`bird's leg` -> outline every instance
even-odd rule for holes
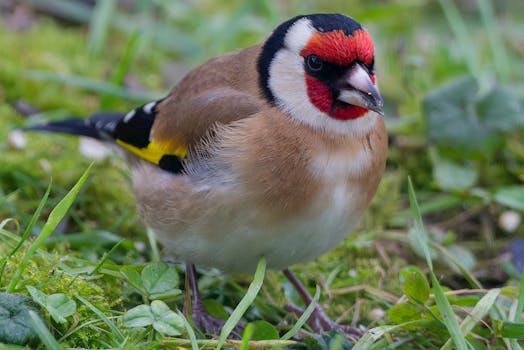
[[[315,332],[319,333],[328,332],[334,330],[338,330],[358,339],[362,336],[363,332],[361,329],[347,325],[341,325],[331,320],[325,313],[321,307],[317,304],[315,307],[313,312],[307,322]],[[298,279],[289,269],[284,269],[283,273],[294,287],[307,306],[313,301],[313,298],[302,283]],[[299,315],[304,311],[293,305],[287,305],[286,307],[289,311]]]
[[[200,330],[207,335],[213,335],[211,336],[219,335],[222,328],[225,322],[217,318],[211,316],[206,309],[203,303],[199,292],[195,264],[186,263],[186,287],[186,291],[190,288],[192,296],[189,301],[186,294],[186,302],[191,301],[190,311],[193,322],[196,328]],[[186,305],[186,310],[188,309],[187,304]]]
[[[186,263],[186,290],[190,288],[192,296],[190,300],[191,304],[191,316],[195,327],[207,335],[214,336],[218,336],[220,333],[225,322],[224,320],[211,316],[206,309],[202,301],[199,291],[195,265],[194,264]],[[240,338],[240,334],[242,330],[238,325],[231,334],[233,338]],[[185,312],[189,313],[187,306],[189,299],[186,292],[186,298],[185,302],[186,302]]]

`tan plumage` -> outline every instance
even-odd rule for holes
[[[214,58],[189,73],[158,106],[157,115],[152,131],[152,139],[162,143],[169,142],[174,139],[190,148],[201,142],[202,138],[218,123],[224,124],[247,117],[268,106],[259,91],[255,65],[257,56],[260,52],[260,45],[241,51]]]
[[[270,267],[280,269],[295,263],[310,260],[334,247],[354,228],[372,200],[385,168],[387,145],[387,135],[382,117],[382,100],[376,87],[373,44],[369,35],[355,20],[342,15],[318,14],[296,17],[280,25],[262,44],[212,59],[189,73],[165,99],[135,109],[126,115],[96,115],[85,121],[62,121],[32,128],[42,130],[74,133],[114,141],[128,151],[134,189],[139,209],[147,226],[154,231],[165,248],[180,259],[199,265],[216,267],[229,272],[252,272],[259,258],[265,256]],[[320,331],[336,327],[318,310],[314,313],[321,324]],[[214,328],[217,324],[207,316],[197,316],[203,328]],[[195,296],[194,307],[201,309],[201,302]],[[198,293],[193,277],[193,292]]]
[[[188,170],[190,177],[168,176],[149,164],[144,164],[133,171],[133,187],[138,200],[138,205],[147,225],[156,232],[164,246],[180,258],[197,264],[218,267],[228,271],[252,271],[261,255],[266,255],[270,267],[283,268],[292,263],[304,261],[328,250],[348,233],[369,205],[384,171],[387,142],[387,137],[382,118],[370,111],[368,117],[373,125],[363,134],[337,135],[319,131],[298,122],[278,108],[264,100],[256,73],[257,58],[260,54],[260,45],[212,59],[190,73],[157,108],[157,115],[152,130],[152,141],[163,143],[175,140],[189,147]],[[325,212],[329,212],[335,191],[345,191],[335,195],[348,197],[348,202],[342,205],[338,231],[333,233],[324,231],[329,227],[316,227],[316,234],[305,235],[310,241],[302,243],[300,235],[293,232],[293,222],[301,223],[297,226],[309,226]],[[348,168],[332,174],[323,174],[319,158],[341,157]],[[287,254],[276,247],[291,251],[296,250],[296,254]],[[294,243],[299,249],[292,249]]]
[[[382,119],[377,118],[375,126],[367,133],[358,137],[332,137],[301,126],[274,108],[267,108],[249,118],[239,121],[228,127],[219,129],[221,134],[215,142],[216,157],[221,159],[224,169],[213,168],[201,178],[191,181],[186,177],[168,175],[149,164],[144,164],[133,172],[133,181],[139,207],[147,225],[157,233],[161,241],[180,258],[197,264],[218,267],[226,271],[252,272],[259,258],[264,254],[272,268],[283,268],[293,263],[306,261],[330,249],[347,234],[367,208],[376,190],[384,169],[387,143],[387,137]],[[344,158],[347,165],[358,163],[358,168],[331,174],[322,173],[322,164],[317,165],[315,161],[324,157],[327,169],[330,156]],[[340,211],[336,220],[337,231],[331,233],[322,215],[331,211]],[[333,196],[347,196],[347,203],[333,203]],[[197,174],[204,172],[198,163],[195,170],[190,166],[188,171]],[[313,228],[313,232],[294,232],[293,223],[304,231]],[[331,206],[343,205],[340,209]]]

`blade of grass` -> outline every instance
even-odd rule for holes
[[[142,32],[136,31],[131,36],[126,47],[126,50],[123,55],[116,67],[111,80],[112,83],[117,86],[122,86],[125,76],[127,73],[132,62],[137,55],[139,51],[141,40],[143,37]],[[108,107],[114,97],[110,95],[103,95],[101,103],[101,109],[104,110]]]
[[[34,330],[38,335],[40,339],[47,349],[54,350],[61,350],[62,348],[60,345],[52,335],[49,330],[39,316],[33,311],[29,310],[28,312],[31,319],[31,322]]]
[[[330,350],[339,350],[343,349],[344,345],[345,339],[342,335],[338,334],[331,340],[331,345],[329,349]]]
[[[516,339],[509,339],[510,347],[511,350],[522,350],[522,349],[520,345]]]
[[[451,0],[439,0],[439,4],[441,5],[445,16],[453,32],[459,43],[459,47],[461,48],[467,65],[472,75],[473,75],[478,79],[480,75],[480,66],[476,49],[466,26],[465,19],[461,16],[456,4]]]
[[[422,248],[428,267],[433,271],[433,266],[432,262],[428,243],[429,239],[423,223],[419,205],[418,204],[412,182],[410,177],[408,175],[408,180],[409,196],[410,206],[414,220],[415,229],[417,234],[416,237],[419,243]]]
[[[512,66],[509,59],[508,55],[499,31],[499,26],[496,22],[495,16],[491,2],[486,0],[477,0],[477,5],[480,11],[481,18],[485,29],[484,32],[488,38],[492,54],[495,67],[500,79],[504,82],[508,82],[511,73],[510,70]]]
[[[376,327],[368,330],[366,332],[355,344],[352,350],[367,350],[371,348],[374,343],[386,334],[405,327],[409,326],[424,325],[429,322],[425,320],[417,320],[395,325],[388,325]]]
[[[59,74],[51,72],[31,70],[27,70],[23,75],[27,78],[36,81],[54,82],[64,84],[100,94],[110,95],[124,99],[141,103],[148,102],[158,99],[158,95],[154,94],[150,94],[143,92],[134,92],[107,82],[83,77]]]
[[[518,317],[522,314],[524,305],[524,270],[521,274],[520,284],[519,289],[518,302],[516,311],[512,320],[512,321],[516,322],[518,321]]]
[[[13,246],[13,243],[4,241],[5,245],[6,243],[6,248],[12,247],[12,251],[3,258],[1,259],[0,276],[0,285],[2,285],[2,279],[8,259],[14,254],[13,251],[15,251],[20,244],[20,240],[16,240],[19,242],[13,247]],[[14,222],[15,223],[17,227],[16,232],[18,232],[20,227],[18,221],[14,220],[15,219],[7,218],[9,219],[4,219],[0,224],[0,234],[4,233],[9,231],[5,230],[4,231],[4,227],[10,222]]]
[[[19,225],[18,221],[17,221],[12,218],[8,218],[3,220],[0,223],[0,230],[3,230],[6,225],[11,222],[15,223],[16,227],[17,226],[16,230],[18,231],[20,229],[20,225]]]
[[[233,330],[249,307],[253,302],[257,295],[262,285],[264,279],[266,267],[266,260],[263,256],[259,261],[255,272],[253,280],[248,289],[246,293],[224,325],[221,332],[216,349],[220,350],[226,341],[228,336]]]
[[[481,289],[483,288],[481,284],[470,271],[459,262],[455,257],[451,255],[445,247],[437,243],[431,242],[431,245],[439,250],[448,260],[452,262],[455,267],[457,267],[464,277],[473,288],[477,289]]]
[[[50,214],[39,235],[28,248],[23,257],[7,288],[7,293],[12,293],[15,291],[16,287],[20,280],[22,275],[30,260],[37,250],[43,243],[54,231],[57,226],[66,215],[87,178],[89,174],[92,164],[91,164],[73,187],[53,209]]]
[[[135,31],[131,36],[127,44],[126,49],[116,68],[111,80],[115,85],[122,85],[126,74],[128,71],[132,61],[137,56],[143,36],[143,32]]]
[[[19,242],[11,252],[4,258],[2,262],[2,266],[0,269],[0,286],[2,279],[3,275],[7,262],[20,248],[27,239],[30,234],[32,229],[34,225],[38,219],[46,203],[50,193],[52,183],[51,179],[45,193],[32,217],[21,238]]]
[[[178,310],[177,309],[177,313],[182,320],[183,320],[185,329],[186,329],[190,342],[190,344],[192,348],[192,350],[199,350],[199,345],[196,338],[195,333],[192,327],[186,318],[183,313]]]
[[[443,318],[443,321],[447,329],[450,334],[456,349],[461,350],[467,350],[468,348],[466,341],[460,330],[460,328],[457,320],[449,302],[445,295],[443,290],[434,273],[433,270],[430,270],[430,274],[433,286],[433,290],[437,306]]]
[[[147,228],[146,232],[150,247],[151,247],[151,261],[153,262],[157,262],[161,261],[160,254],[158,246],[155,235],[153,231]]]
[[[516,339],[524,339],[524,323],[514,322],[509,322],[501,320],[495,320],[494,322],[496,333],[505,338]]]
[[[79,2],[67,0],[24,0],[24,2],[31,4],[35,8],[41,11],[44,11],[58,17],[68,19],[66,20],[82,23],[87,23],[91,15],[92,10],[88,4],[83,2]]]
[[[117,337],[117,341],[120,343],[124,342],[125,338],[124,336],[115,324],[115,323],[110,320],[104,313],[93,305],[86,299],[82,297],[79,294],[75,297],[79,300],[84,304],[92,311],[111,329],[113,333],[113,335]]]
[[[488,312],[494,304],[501,290],[499,289],[492,289],[482,297],[471,312],[462,322],[460,326],[460,330],[463,336],[467,336],[471,331],[476,324],[482,320],[482,319]],[[451,338],[441,348],[441,350],[448,350],[452,349]]]
[[[88,47],[89,52],[93,54],[98,54],[102,51],[111,21],[112,16],[115,11],[117,2],[114,0],[106,0],[102,1],[97,1],[91,16],[89,28]]]
[[[249,348],[254,350],[259,349],[276,349],[283,348],[297,344],[297,342],[288,340],[287,341],[277,340],[263,340],[259,341],[249,341]],[[174,346],[183,347],[191,344],[190,340],[178,338],[169,338],[165,337],[160,344],[169,346],[168,349],[174,348]],[[201,349],[205,349],[215,347],[220,341],[215,339],[207,340],[198,339],[197,342]],[[233,348],[239,348],[243,342],[240,340],[233,340],[227,339],[224,344],[228,347]]]
[[[0,187],[0,192],[2,195],[2,197],[0,197],[0,207],[1,207],[7,202],[18,193],[18,190],[13,191],[7,194],[4,194]]]
[[[307,307],[297,321],[293,327],[281,337],[281,340],[286,340],[290,339],[295,336],[307,321],[313,312],[318,302],[320,295],[320,288],[317,286],[315,294],[311,303]]]
[[[114,245],[108,252],[104,253],[103,257],[101,258],[99,263],[97,265],[93,270],[93,271],[88,274],[90,275],[94,275],[104,264],[111,255],[125,240],[126,239],[122,239]]]
[[[249,323],[246,327],[244,331],[242,336],[240,350],[249,350],[249,342],[252,336],[254,329],[254,327],[252,323]]]
[[[104,329],[98,329],[100,328],[96,326],[100,321],[101,320],[95,318],[78,325],[77,327],[71,330],[71,328],[68,333],[64,334],[62,337],[58,339],[59,343],[64,341],[68,338],[72,338],[70,337],[75,334],[81,330],[86,327],[92,327],[92,329],[101,332],[109,333]],[[110,349],[110,346],[106,347]]]
[[[518,323],[519,317],[522,313],[524,305],[524,272],[522,272],[521,275],[520,281],[519,292],[516,309],[511,311],[513,311],[512,315],[510,311],[510,320],[514,322],[514,323]],[[522,348],[516,339],[509,339],[511,345],[511,349],[514,350],[521,350]]]
[[[16,234],[2,228],[0,228],[0,241],[4,244],[5,244],[12,249],[14,249],[18,244],[20,240],[20,236]],[[6,221],[10,221],[15,219],[6,219]]]
[[[353,348],[353,350],[366,350],[370,348],[376,341],[386,334],[400,328],[400,325],[394,325],[390,326],[381,326],[370,329],[360,338]]]
[[[442,288],[434,272],[429,250],[428,237],[423,224],[412,181],[410,177],[408,177],[408,188],[410,204],[412,210],[415,223],[415,228],[417,232],[417,238],[422,247],[429,269],[430,276],[432,281],[434,295],[437,306],[443,318],[444,323],[455,345],[458,350],[469,350],[465,339],[460,330],[459,325],[456,319],[450,304],[444,293]]]

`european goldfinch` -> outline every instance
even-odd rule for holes
[[[177,258],[192,264],[215,267],[227,272],[253,272],[260,257],[264,256],[270,268],[284,269],[293,264],[308,261],[331,249],[351,232],[370,204],[385,169],[387,146],[387,135],[382,116],[383,102],[376,85],[373,42],[367,31],[352,18],[339,14],[313,14],[295,17],[278,26],[263,43],[211,59],[188,74],[164,99],[146,104],[126,114],[114,113],[96,114],[85,120],[73,119],[35,126],[30,129],[77,134],[115,142],[126,151],[131,170],[133,189],[142,218],[166,249]],[[332,329],[335,325],[317,308],[311,324],[319,331]],[[204,329],[212,327],[212,319],[202,313],[194,316],[197,325]],[[309,301],[307,292],[286,269],[286,274]],[[188,264],[194,295],[198,299],[193,266]],[[201,300],[195,300],[192,307],[201,312]]]

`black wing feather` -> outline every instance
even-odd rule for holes
[[[24,128],[26,130],[42,131],[69,134],[89,137],[100,140],[109,141],[117,141],[122,145],[129,150],[137,149],[140,150],[146,148],[150,145],[150,134],[156,115],[156,106],[161,101],[156,101],[137,108],[125,115],[121,113],[101,113],[95,114],[86,119],[74,118],[35,125]],[[178,174],[183,172],[183,160],[175,155],[166,154],[159,159],[157,164],[162,169],[173,173]]]

